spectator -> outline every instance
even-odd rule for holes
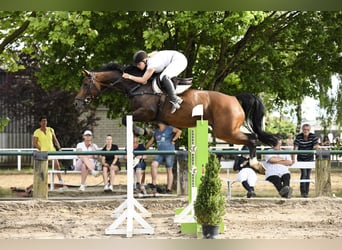
[[[136,155],[133,160],[134,162],[134,170],[135,174],[136,186],[135,187],[137,191],[142,191],[143,187],[144,189],[145,179],[145,173],[146,165],[145,158],[146,160],[146,155]],[[145,146],[143,144],[139,143],[139,140],[137,136],[134,136],[134,142],[133,146],[134,150],[138,151],[142,151],[146,150]]]
[[[115,176],[115,172],[116,172],[121,170],[121,166],[118,155],[114,155],[110,154],[112,155],[102,155],[101,159],[103,174],[104,190],[105,192],[109,191],[113,191],[113,188]],[[102,151],[115,151],[119,149],[117,145],[112,143],[113,140],[111,135],[106,135],[105,145],[102,149]]]
[[[57,138],[53,128],[47,126],[48,121],[46,116],[42,116],[39,120],[40,124],[40,128],[39,128],[34,131],[33,138],[33,146],[39,150],[40,151],[53,151],[60,150],[61,148],[60,144]],[[54,167],[58,170],[60,170],[60,166],[59,162],[56,158],[54,161]],[[56,173],[59,180],[59,184],[64,184],[64,181],[63,181],[60,173]]]
[[[315,150],[319,149],[318,137],[314,134],[310,132],[311,128],[312,127],[308,124],[304,124],[302,127],[302,133],[299,133],[296,137],[294,143],[294,150]],[[309,193],[310,179],[311,169],[307,168],[309,169],[301,169],[301,173],[300,178],[301,180],[305,180],[308,182],[301,182],[300,185],[300,189],[301,197],[307,198]],[[301,161],[303,162],[310,161],[314,161],[314,154],[307,154],[299,153],[297,156],[297,161]],[[295,155],[292,155],[292,160],[295,161]]]
[[[294,134],[290,133],[289,132],[288,137],[286,140],[286,144],[284,145],[289,146],[293,146],[294,142],[293,135]]]
[[[140,70],[144,70],[144,75],[140,77],[135,76],[124,73],[121,77],[130,79],[141,84],[145,84],[151,76],[155,73],[161,73],[159,78],[160,78],[163,87],[166,91],[169,98],[169,100],[172,105],[171,113],[173,113],[180,108],[180,105],[183,101],[183,99],[176,95],[174,85],[171,79],[178,76],[182,72],[183,72],[187,65],[187,58],[180,52],[172,50],[164,50],[155,52],[148,55],[145,51],[141,50],[134,54],[133,59],[134,63]]]
[[[322,146],[330,146],[330,141],[328,136],[326,134],[323,138],[321,145]]]
[[[152,138],[148,141],[146,145],[147,150],[155,141],[157,144],[157,150],[175,150],[175,146],[176,140],[180,137],[182,132],[180,129],[167,125],[162,122],[157,122],[158,128],[154,132]],[[172,170],[174,162],[175,155],[156,155],[153,160],[151,164],[152,188],[155,193],[156,191],[157,169],[161,163],[165,162],[167,178],[167,188],[166,193],[171,194],[172,192],[173,175]]]
[[[254,189],[257,180],[257,176],[254,170],[249,164],[249,154],[247,153],[248,154],[244,154],[238,155],[235,159],[233,169],[238,172],[237,178],[239,182],[241,182],[243,187],[247,190],[247,198],[256,197],[256,195]],[[243,146],[241,150],[248,150],[248,146]]]
[[[86,183],[87,176],[89,171],[91,171],[92,175],[96,177],[100,174],[99,171],[95,171],[95,159],[99,158],[98,157],[97,155],[79,155],[79,158],[76,163],[75,170],[80,171],[81,171],[81,184],[79,190],[81,191],[85,191]],[[98,150],[98,146],[96,144],[92,143],[92,133],[90,130],[86,130],[83,134],[83,142],[78,143],[76,147],[76,151],[94,151]]]
[[[290,180],[291,176],[288,167],[292,165],[293,163],[292,159],[290,155],[281,154],[277,154],[275,151],[274,154],[265,154],[266,167],[266,171],[265,176],[266,180],[270,182],[274,185],[278,192],[281,197],[287,198],[291,198],[292,193],[293,189],[290,186]],[[282,139],[278,138],[278,144],[269,150],[277,151],[281,150]]]

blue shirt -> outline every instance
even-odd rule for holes
[[[162,131],[161,131],[158,129],[155,130],[153,135],[155,140],[157,144],[157,148],[160,150],[174,150],[176,145],[172,144],[173,132],[173,128],[172,126],[168,126]]]

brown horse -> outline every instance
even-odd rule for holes
[[[250,151],[251,163],[255,169],[264,172],[256,158],[256,150],[257,138],[263,143],[272,146],[276,144],[277,140],[275,136],[263,130],[264,105],[259,98],[251,94],[240,94],[236,96],[231,96],[215,91],[210,91],[189,89],[180,95],[184,100],[179,110],[172,114],[170,112],[171,106],[166,95],[162,94],[158,94],[153,91],[151,81],[143,85],[137,83],[129,79],[121,78],[124,71],[133,75],[140,76],[144,73],[132,65],[125,69],[117,63],[110,63],[103,71],[95,72],[83,70],[85,77],[81,88],[75,99],[75,104],[77,108],[83,108],[87,105],[104,90],[116,90],[125,93],[130,100],[133,120],[141,122],[162,121],[175,127],[180,128],[196,127],[196,122],[200,117],[192,117],[192,111],[195,106],[199,104],[203,104],[203,119],[208,121],[216,137],[229,143],[247,145]],[[250,133],[244,133],[239,130],[243,124],[248,129]]]

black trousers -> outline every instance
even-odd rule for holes
[[[308,195],[309,192],[310,182],[301,182],[300,185],[300,189],[301,195]],[[308,180],[310,179],[311,169],[300,169],[301,171],[300,179],[303,180]]]
[[[278,192],[285,186],[289,186],[290,184],[290,174],[286,173],[288,174],[285,174],[280,177],[275,175],[269,176],[266,180],[271,182],[274,185]]]

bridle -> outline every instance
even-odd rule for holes
[[[76,101],[83,101],[86,105],[90,104],[93,99],[98,95],[101,93],[101,89],[98,88],[95,83],[95,74],[94,72],[90,72],[90,76],[87,76],[87,79],[91,80],[89,84],[83,84],[82,88],[85,90],[85,96],[82,100],[82,98],[76,98]],[[94,86],[97,91],[96,95],[92,95],[91,92],[91,90]]]

